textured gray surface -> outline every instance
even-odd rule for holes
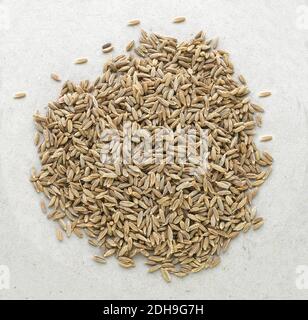
[[[296,285],[296,268],[300,265],[308,265],[307,155],[308,122],[307,87],[308,38],[307,21],[299,20],[305,10],[301,1],[241,1],[166,1],[162,0],[148,1],[92,1],[0,0],[0,51],[0,264],[10,268],[10,289],[0,289],[0,298],[6,299],[21,298],[77,298],[111,299],[138,298],[181,298],[185,299],[254,298],[258,299],[275,298],[308,298],[308,290],[299,290]],[[261,102],[266,109],[263,126],[257,134],[273,134],[274,140],[260,147],[271,152],[275,159],[274,171],[269,181],[264,185],[255,201],[258,211],[266,220],[264,227],[257,232],[241,236],[233,242],[218,268],[193,275],[183,280],[176,279],[170,284],[164,283],[158,274],[148,275],[141,259],[138,259],[137,267],[131,271],[122,270],[112,258],[105,266],[97,265],[89,258],[96,250],[89,247],[85,241],[74,239],[59,244],[55,238],[55,226],[42,215],[39,208],[39,198],[28,181],[29,168],[38,162],[33,142],[34,129],[31,115],[37,110],[43,111],[48,101],[57,96],[61,85],[49,79],[50,72],[58,72],[62,78],[74,80],[93,79],[100,73],[106,57],[101,54],[101,44],[111,41],[117,50],[112,54],[123,53],[126,44],[132,39],[138,39],[140,27],[128,28],[125,23],[132,18],[141,18],[143,29],[186,39],[201,29],[206,30],[210,36],[220,35],[220,46],[230,52],[237,71],[244,73],[254,97],[259,90],[272,89],[273,96]],[[11,95],[20,90],[28,91],[28,98],[19,101],[13,100]],[[178,25],[171,24],[172,17],[183,14],[188,18],[186,23]],[[72,63],[74,59],[82,56],[89,57],[89,64],[77,66]]]

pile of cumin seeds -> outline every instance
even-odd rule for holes
[[[248,86],[235,79],[233,66],[227,52],[213,47],[213,42],[200,32],[191,41],[179,42],[175,38],[141,32],[140,40],[132,55],[116,57],[106,63],[102,74],[93,84],[86,80],[78,84],[66,81],[58,99],[49,103],[47,114],[34,114],[35,127],[40,137],[36,139],[41,166],[40,170],[31,173],[31,180],[37,192],[42,192],[48,200],[48,218],[57,222],[66,235],[86,236],[90,244],[98,248],[99,252],[93,260],[103,262],[107,256],[116,255],[120,266],[127,268],[134,267],[134,255],[144,255],[150,272],[159,271],[168,283],[173,275],[180,277],[219,265],[221,253],[226,250],[231,240],[250,229],[258,229],[263,223],[252,204],[253,198],[270,173],[273,160],[269,153],[258,150],[254,142],[257,115],[264,109],[250,101]],[[176,131],[177,127],[186,130],[193,128],[208,130],[208,170],[202,174],[194,174],[195,163],[181,164],[177,162],[169,163],[165,161],[126,164],[106,163],[101,162],[101,136],[106,130],[115,128],[123,135],[123,124],[129,120],[135,128],[144,128],[154,133],[158,128],[166,128]]]

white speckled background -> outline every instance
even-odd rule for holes
[[[154,1],[46,0],[0,0],[0,266],[7,266],[10,271],[10,289],[0,288],[0,299],[54,299],[59,298],[88,299],[149,299],[231,299],[308,298],[308,290],[301,289],[308,281],[308,183],[307,167],[308,149],[308,79],[308,1],[270,0],[255,1],[235,0]],[[233,242],[218,268],[193,275],[183,279],[174,279],[171,284],[163,283],[159,274],[149,275],[140,258],[134,270],[122,270],[112,258],[106,265],[96,265],[90,258],[96,250],[83,241],[72,238],[59,244],[55,238],[55,225],[42,214],[39,207],[39,197],[28,181],[30,167],[38,162],[33,140],[34,128],[31,115],[37,110],[43,111],[49,100],[56,98],[61,86],[49,78],[51,72],[58,72],[63,79],[79,80],[96,78],[108,56],[101,53],[101,44],[112,41],[116,49],[114,55],[124,52],[125,45],[132,39],[138,40],[140,27],[128,28],[125,23],[132,18],[141,18],[145,30],[187,39],[201,29],[206,30],[209,36],[220,36],[220,47],[230,52],[237,71],[244,73],[254,97],[262,89],[272,89],[273,96],[261,101],[266,110],[263,127],[257,134],[273,134],[274,141],[260,145],[271,152],[275,159],[274,171],[269,181],[264,185],[255,201],[259,213],[267,221],[262,229],[239,237]],[[27,99],[12,100],[13,93],[20,90],[28,91]],[[179,25],[171,24],[172,17],[185,14],[187,22]],[[89,64],[76,66],[72,63],[74,59],[82,56],[89,57]],[[296,275],[296,268],[302,265],[307,274]]]

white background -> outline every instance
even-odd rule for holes
[[[46,0],[0,0],[0,264],[10,268],[10,289],[0,289],[0,298],[46,299],[65,298],[120,299],[157,298],[168,299],[231,299],[308,298],[308,290],[299,290],[296,285],[296,268],[301,265],[308,266],[307,158],[308,118],[307,70],[308,54],[308,1],[272,0],[254,1],[236,0],[152,1]],[[262,188],[255,202],[259,213],[267,221],[262,229],[238,237],[224,256],[219,267],[180,279],[175,278],[170,284],[164,283],[159,274],[147,274],[142,258],[138,259],[136,269],[126,270],[119,267],[113,258],[105,265],[97,265],[90,258],[97,251],[84,241],[72,238],[59,244],[55,237],[55,225],[42,214],[39,207],[40,197],[35,192],[28,180],[30,168],[39,162],[33,142],[34,128],[31,115],[37,110],[44,111],[49,100],[57,98],[61,85],[50,79],[50,72],[58,72],[63,79],[78,81],[84,79],[94,80],[101,72],[103,63],[110,56],[123,53],[126,45],[132,39],[138,40],[141,27],[146,30],[176,37],[184,41],[203,28],[209,36],[220,36],[220,47],[229,51],[237,71],[247,78],[254,101],[260,102],[256,95],[260,90],[270,89],[274,96],[260,101],[265,108],[264,125],[257,135],[273,134],[273,142],[259,144],[260,148],[270,151],[275,159],[273,175]],[[101,54],[101,44],[112,42],[116,50],[110,55]],[[173,16],[186,15],[187,23],[176,25],[171,23]],[[12,100],[13,93],[26,90],[29,96],[22,100]],[[87,56],[90,61],[85,65],[73,65],[74,58]],[[126,27],[127,20],[141,18],[142,26]]]

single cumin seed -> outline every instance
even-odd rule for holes
[[[105,49],[111,46],[112,44],[109,42],[107,43],[103,45],[102,44],[102,49]]]
[[[74,63],[77,64],[83,64],[88,62],[88,59],[86,58],[77,58]]]
[[[14,95],[14,99],[20,99],[26,97],[26,92],[16,92]]]
[[[102,48],[102,52],[104,53],[108,53],[112,51],[114,50],[112,49],[114,49],[112,45],[109,46],[105,48]]]
[[[36,132],[34,138],[34,143],[37,147],[39,144],[40,140],[40,136],[39,132]]]
[[[126,25],[131,26],[135,26],[140,24],[140,20],[138,19],[133,19],[127,22],[129,23]]]
[[[264,142],[271,141],[273,137],[270,135],[264,135],[266,136],[262,136],[260,139],[261,142]]]
[[[187,19],[183,16],[180,16],[176,17],[173,19],[173,23],[181,23],[185,21]]]
[[[271,96],[271,92],[269,91],[262,91],[259,93],[259,97],[267,97]]]
[[[94,254],[93,259],[95,262],[103,264],[106,263],[106,259],[104,257],[96,255],[95,256]]]
[[[50,77],[52,77],[50,78],[58,82],[62,80],[61,79],[59,75],[55,73],[51,73]]]
[[[160,268],[161,274],[163,278],[167,283],[171,282],[171,280],[169,272],[165,269],[161,268],[161,270]]]
[[[59,229],[57,229],[56,232],[56,236],[58,240],[59,241],[63,241],[63,232]]]
[[[217,37],[213,39],[212,40],[212,45],[213,49],[217,49],[219,41],[219,38]]]
[[[135,44],[135,41],[133,40],[131,41],[127,44],[126,49],[127,52],[131,51]]]
[[[247,82],[243,75],[239,75],[239,79],[242,84],[245,85],[247,84]]]

